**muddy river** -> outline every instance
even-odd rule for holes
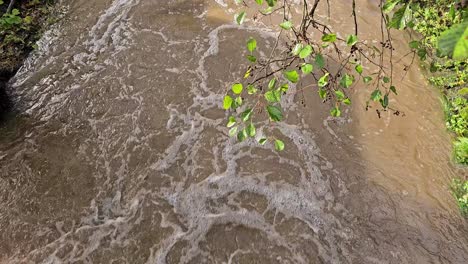
[[[329,105],[321,103],[315,92],[286,95],[283,106],[288,112],[285,122],[277,124],[277,132],[286,142],[286,150],[277,153],[271,143],[261,147],[251,141],[238,142],[229,138],[221,102],[226,90],[243,72],[245,40],[254,35],[259,41],[259,50],[266,53],[274,44],[276,31],[260,30],[249,21],[242,28],[233,23],[233,15],[238,8],[232,1],[212,0],[75,0],[62,5],[66,14],[40,41],[38,50],[10,82],[8,89],[17,110],[0,126],[0,263],[386,263],[468,263],[468,224],[461,216],[448,187],[453,177],[466,175],[467,171],[454,166],[451,160],[451,139],[445,129],[438,92],[428,85],[420,67],[412,67],[402,81],[404,61],[394,65],[400,94],[390,101],[405,113],[399,117],[385,111],[379,119],[374,110],[365,111],[366,86],[353,88],[353,104],[339,120],[328,117]],[[380,39],[378,0],[359,0],[358,16],[362,37],[371,42]],[[350,25],[350,0],[335,0],[330,24],[342,25],[343,36]],[[397,59],[408,52],[409,33],[394,33]],[[325,15],[328,9],[322,4],[318,12]]]

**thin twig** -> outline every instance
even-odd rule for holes
[[[10,0],[10,2],[7,8],[6,13],[7,14],[11,13],[13,7],[15,3],[15,0]]]

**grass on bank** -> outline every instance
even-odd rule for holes
[[[456,138],[454,142],[454,159],[458,164],[468,165],[468,144],[467,140],[468,134],[468,71],[466,67],[468,64],[468,59],[462,60],[456,60],[446,56],[440,56],[439,42],[441,34],[453,26],[458,24],[462,24],[468,20],[468,11],[466,7],[462,7],[461,1],[445,0],[432,0],[430,1],[424,1],[424,8],[415,12],[415,23],[414,30],[418,32],[422,35],[421,44],[427,52],[429,62],[427,67],[432,74],[429,80],[432,84],[440,88],[443,94],[443,98],[446,121],[447,128],[455,134]]]
[[[36,42],[41,36],[45,30],[45,26],[53,22],[53,18],[50,16],[53,0],[17,0],[12,2],[14,3],[9,10],[11,0],[0,0],[0,79],[5,81],[15,73],[22,64],[24,60],[28,55],[36,46]]]
[[[421,53],[426,57],[428,62],[425,67],[432,73],[429,78],[430,83],[441,89],[442,94],[446,125],[449,131],[453,133],[455,137],[453,145],[453,154],[455,162],[464,165],[468,165],[468,72],[467,68],[468,63],[468,59],[462,60],[456,60],[446,56],[441,56],[439,44],[441,34],[453,26],[459,24],[465,25],[468,20],[468,11],[461,1],[445,0],[422,0],[424,8],[415,12],[415,26],[412,28],[422,36],[420,43],[425,51]],[[468,179],[454,179],[451,186],[452,192],[463,216],[468,217]]]
[[[456,199],[461,212],[463,216],[468,216],[468,180],[463,181],[459,179],[455,179],[452,184],[452,191]]]

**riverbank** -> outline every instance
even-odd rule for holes
[[[55,22],[55,17],[52,12],[52,6],[55,0],[18,0],[14,1],[6,0],[0,0],[0,14],[3,14],[0,18],[0,117],[10,109],[11,105],[5,90],[5,84],[18,70],[22,66],[23,62],[27,57],[36,47],[36,43],[49,25]]]
[[[414,52],[420,57],[423,62],[423,66],[429,72],[428,79],[431,84],[439,88],[442,94],[442,101],[445,114],[445,118],[447,129],[454,135],[453,150],[453,158],[455,162],[463,166],[468,166],[468,72],[466,68],[468,64],[468,59],[462,60],[458,60],[439,54],[439,43],[441,34],[453,26],[466,21],[468,12],[467,8],[460,3],[456,3],[441,0],[443,1],[432,1],[428,4],[425,4],[424,9],[414,12],[414,30],[421,34],[422,38],[416,42],[410,43],[410,45],[414,45]],[[452,191],[457,201],[462,213],[466,216],[468,215],[468,179],[466,174],[457,179],[454,179],[452,186]]]
[[[468,73],[465,66],[468,65],[468,59],[460,61],[446,56],[440,56],[439,51],[439,41],[441,34],[453,26],[460,23],[466,19],[467,14],[467,10],[456,4],[451,4],[447,1],[435,1],[421,9],[414,12],[414,30],[421,34],[422,38],[411,43],[414,51],[425,63],[422,65],[431,73],[428,77],[429,82],[441,90],[443,97],[444,110],[446,115],[446,124],[448,129],[455,134],[456,138],[454,145],[454,159],[458,164],[468,165],[468,142],[466,138],[468,137]]]

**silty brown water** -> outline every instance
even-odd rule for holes
[[[260,146],[250,141],[240,143],[228,138],[221,101],[226,89],[242,75],[245,40],[252,35],[258,39],[260,52],[266,54],[274,44],[276,33],[250,22],[242,28],[233,24],[232,17],[238,7],[223,1],[179,0],[161,1],[115,0],[77,1],[68,4],[65,18],[41,40],[39,53],[31,58],[9,85],[19,113],[0,127],[0,195],[1,263],[466,263],[468,259],[468,226],[459,213],[448,189],[449,179],[467,172],[450,165],[450,139],[445,131],[437,93],[427,85],[420,70],[414,66],[398,86],[400,95],[393,101],[406,117],[396,117],[384,112],[380,120],[373,111],[366,112],[363,107],[367,94],[363,85],[353,89],[353,106],[341,120],[328,118],[328,105],[320,103],[314,91],[304,93],[306,107],[301,106],[299,94],[288,94],[282,104],[288,113],[286,121],[277,125],[277,135],[285,139],[286,149],[278,154],[271,145]],[[358,1],[362,38],[370,41],[380,39],[378,1]],[[329,21],[342,35],[348,33],[350,1],[332,1],[335,16]],[[398,58],[407,52],[407,36],[396,34],[394,44]],[[403,62],[396,66],[396,76],[403,76]],[[324,5],[319,7],[321,14],[327,13]]]

